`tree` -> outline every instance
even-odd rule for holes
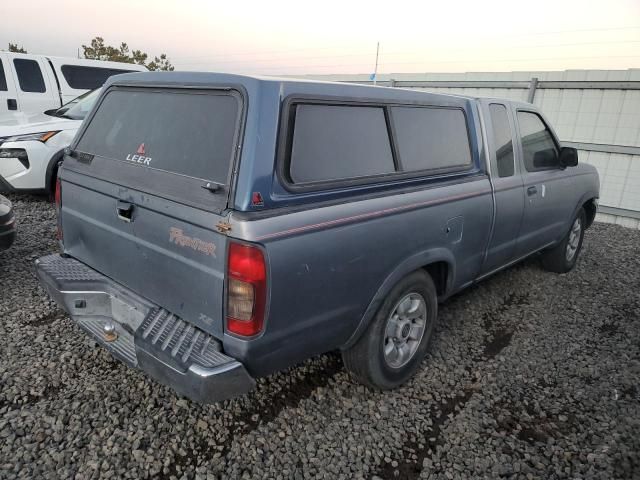
[[[9,42],[8,46],[8,50],[9,52],[20,53],[28,53],[22,46],[18,46],[18,43],[14,44],[10,42]]]
[[[159,58],[156,56],[152,62],[150,62],[146,65],[149,70],[156,71],[174,71],[174,66],[170,62],[166,55],[167,54],[162,53]]]
[[[84,58],[135,64],[146,66],[150,70],[174,71],[174,69],[165,53],[161,54],[160,57],[155,56],[153,61],[147,63],[148,55],[140,50],[136,50],[130,51],[129,46],[123,41],[118,48],[111,46],[105,45],[103,37],[96,37],[91,40],[90,46],[82,45]]]

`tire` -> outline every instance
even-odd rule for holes
[[[54,204],[55,200],[55,194],[57,175],[59,169],[62,164],[62,158],[55,160],[56,164],[53,168],[51,174],[50,178],[47,179],[47,183],[45,193],[49,202]]]
[[[586,214],[582,207],[577,213],[572,222],[568,232],[558,245],[542,253],[542,264],[543,268],[549,271],[557,273],[567,273],[573,269],[577,261],[582,246],[586,224]]]
[[[389,292],[369,326],[359,340],[350,348],[342,352],[344,365],[356,380],[370,387],[384,390],[394,388],[404,383],[417,371],[428,349],[437,319],[437,297],[435,285],[427,272],[420,270],[410,274],[403,279]],[[421,324],[423,326],[421,336],[419,332]]]

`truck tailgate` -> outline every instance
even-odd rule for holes
[[[87,188],[71,181],[64,181],[62,185],[62,221],[65,252],[133,291],[214,335],[222,334],[222,322],[225,262],[226,254],[226,237],[215,230],[215,226],[222,217],[213,213],[187,212],[191,207],[171,205],[165,200],[130,190],[119,189],[119,195]],[[116,210],[130,206],[131,221],[123,220]],[[194,222],[196,216],[200,217],[198,223]],[[171,209],[172,215],[166,214]]]

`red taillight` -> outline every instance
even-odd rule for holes
[[[61,182],[59,177],[57,176],[55,186],[55,192],[54,197],[57,216],[57,239],[61,241],[63,240],[63,235],[61,221]]]
[[[263,327],[266,301],[266,267],[263,252],[257,247],[230,242],[228,254],[228,266],[227,301],[226,318],[227,330],[231,333],[243,336],[252,336],[260,333]]]

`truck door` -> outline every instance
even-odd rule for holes
[[[521,226],[524,208],[523,186],[519,162],[514,161],[519,153],[514,151],[515,125],[511,109],[502,103],[493,101],[484,101],[480,104],[483,111],[483,117],[486,121],[490,155],[491,176],[495,194],[495,216],[493,233],[481,274],[487,274],[505,265],[516,258],[516,244]]]
[[[556,138],[540,114],[532,110],[517,108],[515,118],[518,126],[519,148],[522,160],[524,193],[524,216],[517,247],[517,256],[521,257],[539,250],[553,243],[562,237],[575,205],[571,200],[571,177],[567,171],[561,167],[559,160],[560,147]]]
[[[45,59],[40,57],[35,56],[31,57],[23,55],[16,55],[8,54],[7,56],[11,63],[9,67],[14,73],[14,78],[18,99],[18,110],[28,114],[41,113],[46,110],[60,106],[60,103],[57,90],[54,86],[48,72],[48,66]]]
[[[0,52],[0,118],[15,111],[18,109],[17,96],[12,74],[12,70],[8,62],[7,54]]]

